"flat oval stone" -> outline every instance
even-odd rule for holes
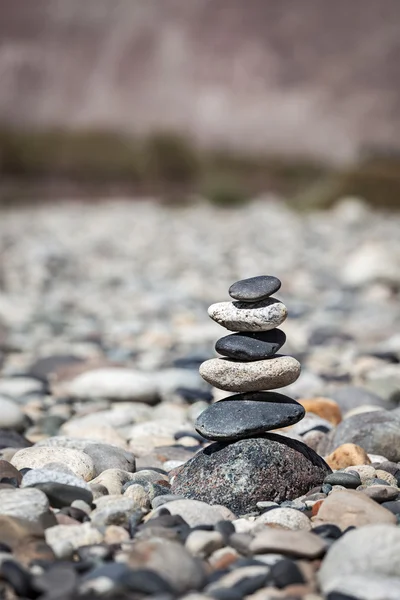
[[[346,488],[355,489],[361,484],[361,480],[358,474],[354,474],[338,471],[327,475],[323,482],[332,485],[341,485]]]
[[[213,304],[209,307],[208,311],[209,317],[230,331],[249,332],[268,331],[277,327],[287,318],[287,308],[283,303],[274,298],[268,298],[259,302],[252,303],[240,302],[221,302]]]
[[[236,440],[263,433],[266,431],[290,425],[302,419],[305,413],[304,408],[296,401],[282,394],[267,392],[251,393],[238,394],[219,401],[207,408],[198,418],[195,425],[197,431],[204,437],[215,441],[224,440]]]
[[[226,391],[247,392],[276,389],[290,384],[297,380],[300,374],[301,369],[301,365],[295,358],[288,356],[278,356],[269,359],[244,363],[225,358],[216,358],[205,361],[200,367],[199,372],[204,379],[215,387]]]
[[[286,336],[284,332],[278,329],[273,329],[269,331],[257,333],[236,333],[225,336],[221,338],[216,342],[215,349],[218,353],[233,359],[244,361],[250,361],[266,359],[274,355],[284,344],[286,340]]]
[[[281,281],[277,278],[273,276],[257,276],[238,281],[231,285],[229,289],[229,293],[232,298],[245,302],[254,302],[265,299],[273,294],[281,288]]]

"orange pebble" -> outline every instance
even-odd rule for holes
[[[339,405],[335,401],[328,398],[320,397],[315,398],[305,399],[299,400],[299,403],[304,407],[306,411],[317,415],[335,425],[339,424],[342,419],[341,411]]]
[[[337,470],[351,466],[372,464],[365,450],[361,447],[352,443],[345,443],[336,448],[331,454],[324,458],[325,462],[329,465],[332,470]]]

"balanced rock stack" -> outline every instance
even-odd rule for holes
[[[216,344],[216,351],[224,357],[207,360],[200,367],[201,376],[216,388],[237,393],[213,404],[200,415],[196,422],[196,429],[203,437],[218,442],[207,447],[180,468],[173,483],[174,492],[211,503],[223,504],[239,514],[255,510],[258,501],[282,501],[297,497],[321,483],[330,469],[318,455],[303,443],[275,434],[266,432],[294,424],[304,417],[304,408],[296,401],[282,394],[269,391],[289,385],[300,376],[301,364],[293,357],[276,354],[286,341],[285,333],[277,328],[287,317],[286,305],[270,296],[280,289],[281,283],[275,276],[259,276],[236,282],[228,290],[235,302],[221,302],[209,306],[209,316],[225,328],[236,333],[220,338]]]

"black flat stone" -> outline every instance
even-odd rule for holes
[[[236,282],[230,286],[229,291],[230,296],[236,300],[244,302],[257,302],[270,296],[280,289],[281,285],[281,281],[277,278],[273,276],[258,276],[241,280]]]
[[[55,482],[41,482],[28,487],[34,487],[44,492],[49,500],[51,507],[56,508],[61,508],[71,505],[74,500],[82,500],[90,505],[93,501],[93,496],[92,492],[84,488]]]
[[[355,489],[361,485],[361,480],[358,474],[353,474],[345,472],[338,471],[327,475],[323,482],[332,485],[340,485],[347,488],[351,489]]]
[[[255,393],[246,393],[234,395],[219,401],[207,408],[197,419],[195,425],[196,430],[205,438],[217,441],[232,441],[260,434],[270,430],[291,425],[301,420],[305,414],[304,408],[296,401],[282,394],[271,392],[259,392]]]
[[[279,329],[274,329],[265,332],[245,333],[236,333],[222,337],[216,342],[215,349],[219,354],[238,360],[245,361],[253,361],[266,359],[274,355],[284,344],[286,340],[286,336],[284,332]]]

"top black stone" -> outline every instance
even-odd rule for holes
[[[273,276],[257,276],[235,282],[229,289],[229,293],[232,298],[244,302],[254,302],[262,300],[270,296],[280,289],[281,285],[281,281],[277,278]]]

